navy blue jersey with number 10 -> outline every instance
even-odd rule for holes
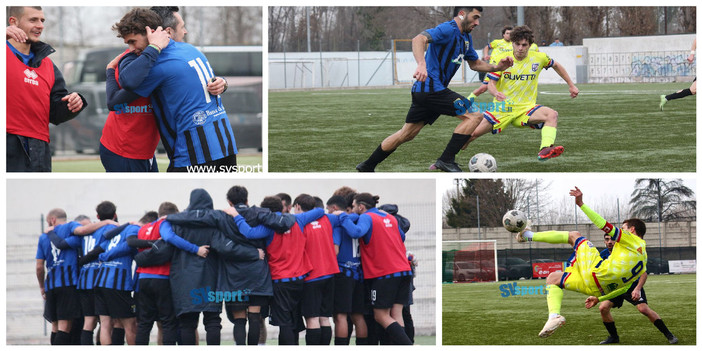
[[[171,40],[161,53],[144,81],[134,92],[142,96],[151,96],[153,109],[156,115],[163,143],[173,167],[185,167],[217,160],[237,153],[233,131],[220,97],[209,94],[206,85],[215,76],[206,57],[192,45]]]

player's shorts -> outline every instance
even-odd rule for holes
[[[92,316],[99,316],[95,312],[95,297],[93,289],[86,290],[80,289],[76,289],[78,295],[83,316],[87,317]]]
[[[636,284],[632,284],[630,288],[627,291],[627,292],[614,298],[610,300],[613,303],[613,307],[620,308],[625,300],[631,304],[635,306],[643,303],[647,304],[647,300],[645,292],[642,286],[641,292],[641,296],[638,300],[634,301],[631,294],[636,287]]]
[[[234,312],[239,311],[246,310],[250,306],[259,306],[263,307],[268,305],[271,297],[270,296],[248,295],[248,301],[240,302],[225,302],[225,311],[228,319],[233,323],[234,321]],[[262,316],[263,315],[263,311],[261,311]]]
[[[168,321],[175,320],[176,317],[172,299],[170,283],[170,279],[150,278],[139,279],[139,291],[135,293],[135,297],[137,309],[138,321],[152,323],[155,321]]]
[[[365,291],[363,281],[354,279],[342,273],[337,273],[334,278],[335,279],[334,294],[334,304],[333,313],[343,313],[347,314],[354,313],[364,314],[367,310],[366,306]]]
[[[107,172],[159,172],[155,154],[152,159],[147,160],[133,159],[121,156],[109,150],[101,142],[100,147],[100,158],[103,166]]]
[[[127,291],[97,287],[95,290],[95,312],[101,316],[108,316],[119,319],[128,318],[136,317],[135,304],[134,300],[132,297],[131,291]]]
[[[588,240],[584,237],[581,237],[576,240],[574,247],[575,252],[570,261],[570,266],[565,269],[559,283],[560,287],[567,290],[579,292],[591,296],[599,296],[603,295],[598,287],[593,274],[594,269],[603,261],[596,247]]]
[[[384,309],[393,307],[394,304],[407,305],[409,298],[409,292],[411,279],[411,275],[404,275],[402,276],[383,277],[366,280],[366,283],[369,284],[370,290],[370,299],[372,308],[377,309]]]
[[[297,321],[301,319],[301,312],[300,307],[303,295],[303,280],[294,280],[296,281],[277,282],[273,282],[273,300],[271,304],[271,317],[270,321],[272,325],[294,327],[297,325]]]
[[[544,124],[543,122],[536,124],[529,124],[528,121],[532,114],[542,107],[542,105],[534,105],[532,106],[517,106],[507,107],[512,111],[484,111],[483,114],[484,119],[488,121],[493,127],[492,133],[495,134],[499,133],[509,125],[512,125],[518,127],[528,127],[534,129],[542,129]]]
[[[48,290],[45,291],[46,299],[44,309],[44,317],[47,321],[52,322],[63,320],[71,320],[81,317],[80,304],[76,291],[75,286],[70,286],[68,287],[60,287]]]
[[[303,288],[302,311],[302,315],[307,318],[312,317],[331,317],[332,315],[334,302],[335,281],[333,275],[325,279],[304,282]]]
[[[467,98],[449,89],[445,89],[438,92],[412,92],[412,104],[407,114],[405,123],[416,123],[433,124],[438,118],[441,115],[457,116],[465,114],[470,109],[471,103]]]

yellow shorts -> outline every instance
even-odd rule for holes
[[[509,125],[520,127],[528,127],[534,129],[542,129],[544,124],[543,122],[536,124],[529,124],[528,121],[532,114],[543,106],[541,105],[534,105],[532,106],[516,106],[507,107],[509,111],[484,111],[483,116],[487,121],[491,123],[493,127],[492,134],[496,134],[499,133]]]
[[[591,296],[601,296],[602,292],[598,287],[595,279],[593,275],[594,270],[602,260],[599,252],[595,246],[590,241],[583,237],[576,240],[575,260],[571,262],[571,266],[566,269],[561,278],[559,286],[567,290],[579,292]]]

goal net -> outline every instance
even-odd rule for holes
[[[498,276],[496,240],[465,240],[461,241],[443,241],[442,246],[443,282],[457,283],[472,282],[492,282],[498,280]]]

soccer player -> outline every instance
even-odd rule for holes
[[[41,7],[12,7],[7,7],[8,23],[6,30],[6,74],[7,94],[6,105],[6,171],[11,172],[51,172],[51,154],[49,144],[49,123],[57,125],[76,117],[88,104],[80,94],[67,92],[61,71],[56,67],[48,56],[55,51],[51,46],[39,40],[44,28],[45,18]]]
[[[392,215],[379,211],[376,207],[379,197],[366,193],[359,193],[354,198],[352,211],[359,215],[357,223],[353,223],[352,217],[345,213],[339,213],[341,224],[352,238],[360,238],[361,258],[364,278],[369,285],[372,306],[375,319],[384,329],[393,344],[406,345],[412,344],[404,329],[402,314],[403,306],[408,303],[411,274],[411,269],[406,256],[406,249],[404,245],[404,233],[398,225],[397,219]]]
[[[159,138],[159,133],[149,97],[142,97],[134,93],[122,89],[118,82],[120,71],[125,70],[129,73],[129,65],[134,65],[130,69],[140,71],[144,79],[158,57],[160,50],[168,45],[170,36],[174,41],[182,42],[187,31],[183,20],[178,11],[178,7],[166,7],[162,6],[149,9],[136,9],[140,14],[139,18],[149,29],[153,28],[156,30],[144,30],[136,36],[146,35],[147,41],[135,40],[132,46],[108,64],[106,75],[107,106],[110,111],[102,133],[100,150],[102,163],[107,172],[158,171],[155,153]],[[214,82],[208,82],[208,92],[214,95],[220,95],[226,88],[226,81],[218,76]]]
[[[207,89],[207,84],[214,76],[206,57],[190,44],[176,42],[171,40],[167,47],[161,49],[156,61],[146,77],[138,74],[129,75],[126,70],[122,72],[119,82],[125,89],[130,90],[141,96],[151,96],[153,109],[157,119],[162,141],[170,160],[169,171],[187,172],[188,166],[199,165],[214,166],[219,171],[223,167],[236,167],[236,147],[233,131],[220,97],[211,95]],[[144,48],[145,35],[138,36],[145,26],[131,25],[140,22],[140,16],[136,10],[132,10],[112,27],[126,43],[141,42]]]
[[[695,78],[690,88],[678,91],[678,92],[667,95],[660,95],[660,102],[659,107],[661,111],[662,111],[666,103],[670,100],[682,98],[692,95],[696,95],[696,78]],[[695,58],[696,46],[696,38],[695,38],[692,45],[691,49],[690,54],[686,60],[691,64],[693,64]]]
[[[339,216],[327,214],[303,227],[302,230],[306,238],[305,252],[313,268],[304,279],[303,289],[302,312],[307,326],[305,339],[307,345],[329,345],[332,337],[331,324],[329,319],[333,313],[335,284],[334,276],[339,272],[334,245],[333,232],[339,230]],[[308,194],[298,195],[293,203],[295,213],[304,213],[320,207],[316,205],[316,199]]]
[[[51,345],[69,345],[73,319],[80,317],[80,310],[78,297],[75,291],[78,280],[77,271],[77,253],[75,249],[58,249],[51,242],[46,234],[42,234],[39,239],[36,257],[36,273],[42,297],[45,301],[44,318],[52,323]],[[67,217],[65,211],[61,209],[53,209],[47,215],[46,220],[49,226],[47,231],[54,230],[61,238],[67,238],[75,228],[81,225],[76,222],[67,223]],[[75,243],[79,243],[79,237],[74,239]],[[48,272],[45,277],[45,264]]]
[[[643,286],[647,279],[647,274],[645,271],[638,280],[632,284],[627,292],[610,300],[604,301],[600,304],[599,309],[604,324],[609,333],[608,338],[600,342],[600,344],[606,344],[619,343],[619,338],[613,317],[611,314],[611,307],[620,308],[625,300],[636,307],[638,311],[647,317],[663,334],[671,344],[676,344],[678,340],[668,329],[657,313],[648,306],[645,292]],[[610,256],[614,246],[614,242],[609,234],[604,234],[604,240],[607,247],[600,252],[601,259],[606,259]]]
[[[605,232],[610,234],[615,242],[610,259],[602,260],[596,247],[578,232],[557,231],[533,232],[528,228],[516,235],[517,242],[535,241],[556,244],[569,244],[573,246],[574,252],[570,260],[570,266],[563,272],[553,272],[547,277],[546,284],[549,318],[538,336],[546,338],[551,335],[566,322],[560,311],[564,289],[590,295],[586,300],[586,308],[590,308],[601,302],[614,298],[625,293],[638,278],[645,272],[647,259],[646,244],[643,238],[647,229],[644,222],[634,218],[625,220],[621,228],[616,227],[604,219],[583,203],[581,190],[576,187],[568,193],[575,198],[575,202],[594,224]]]
[[[366,312],[365,293],[358,240],[349,236],[344,229],[335,230],[333,237],[337,252],[337,262],[340,272],[335,277],[334,288],[334,318],[335,330],[334,345],[349,345],[350,333],[350,327],[347,321],[349,314],[356,330],[356,345],[367,345],[368,330],[364,317]],[[347,212],[347,199],[340,195],[333,195],[327,202],[327,209],[328,213],[342,212],[351,213],[350,208]]]
[[[315,208],[307,212],[295,214],[295,223],[289,230],[283,233],[275,233],[273,229],[260,225],[252,228],[233,206],[224,211],[233,217],[241,234],[250,239],[265,239],[267,256],[273,282],[273,301],[271,305],[271,324],[279,326],[279,345],[293,345],[297,343],[296,331],[301,314],[300,308],[303,297],[303,280],[313,268],[305,250],[306,238],[302,230],[307,225],[313,221],[317,220],[325,214],[323,209]],[[270,210],[282,208],[282,201],[277,197],[267,197],[261,205],[263,207],[274,207]]]
[[[286,193],[279,193],[275,195],[281,199],[283,206],[282,213],[290,213],[292,208],[292,199],[290,195]]]
[[[542,130],[542,137],[540,149],[537,156],[538,160],[545,160],[559,156],[564,150],[563,146],[554,146],[558,117],[558,113],[551,108],[536,104],[538,77],[542,69],[552,67],[568,85],[571,98],[577,97],[579,91],[570,78],[565,68],[551,59],[545,53],[529,51],[529,47],[534,43],[533,31],[527,26],[518,26],[511,32],[513,51],[502,54],[506,57],[514,59],[514,65],[507,71],[488,73],[489,82],[488,89],[494,97],[493,103],[506,102],[495,112],[483,111],[484,118],[473,132],[469,142],[491,131],[494,135],[499,133],[508,126],[528,127]]]
[[[412,48],[417,67],[413,76],[417,79],[412,88],[412,103],[402,128],[385,139],[367,159],[355,167],[360,172],[374,172],[376,166],[388,157],[402,144],[415,138],[425,125],[432,124],[442,114],[459,117],[460,121],[444,151],[435,164],[438,169],[449,172],[458,172],[462,171],[455,161],[455,156],[470,138],[470,133],[480,121],[480,113],[469,113],[471,102],[463,96],[449,89],[448,85],[463,61],[467,60],[471,69],[478,71],[501,71],[511,66],[511,58],[505,58],[496,66],[480,60],[473,47],[470,32],[478,25],[481,17],[482,7],[455,7],[453,20],[440,24],[434,28],[423,31],[412,40]],[[429,43],[425,57],[424,50]]]

